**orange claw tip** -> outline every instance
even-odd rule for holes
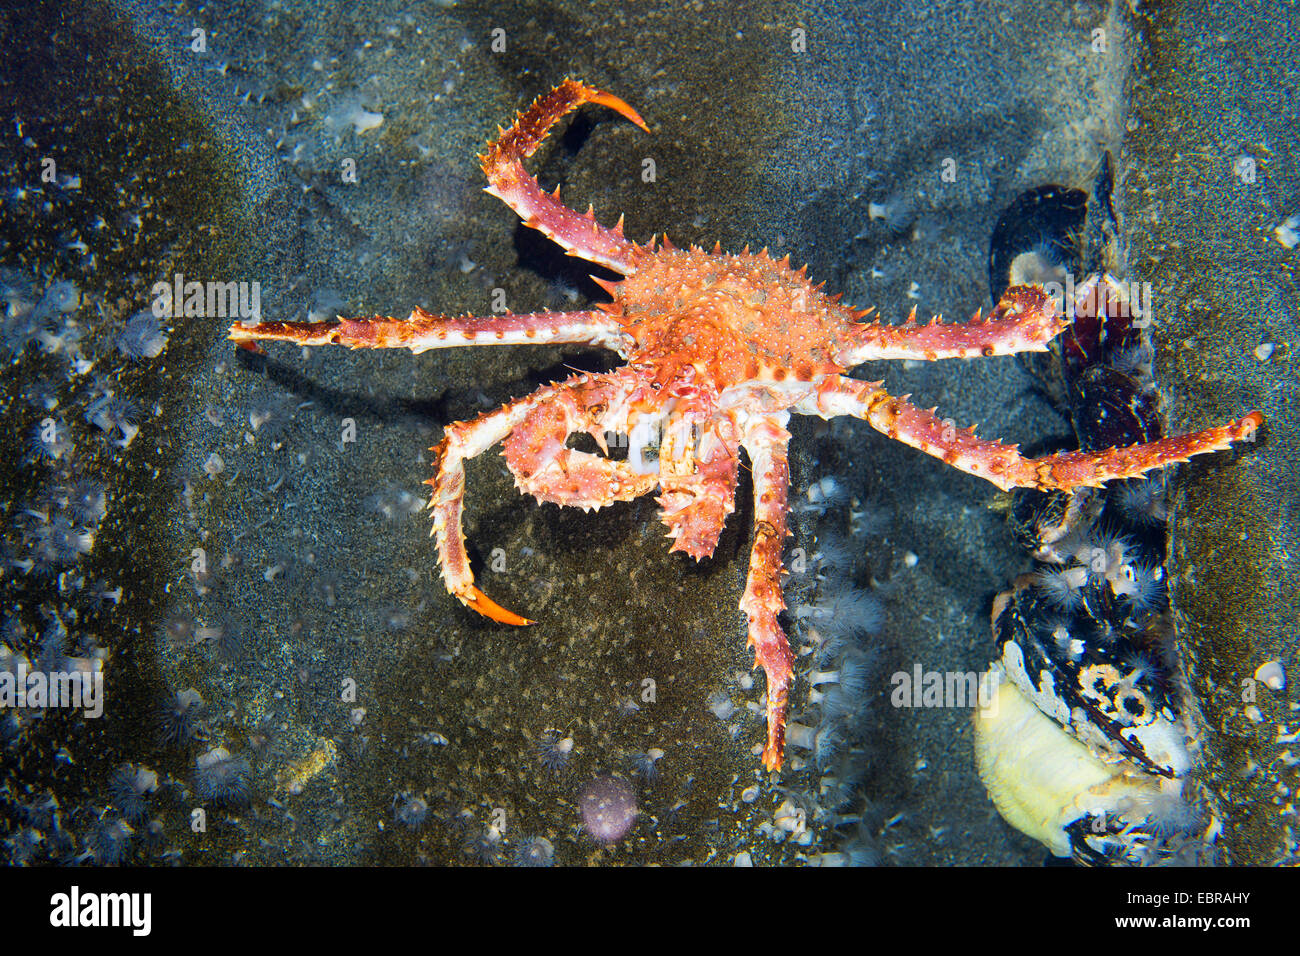
[[[645,132],[650,132],[649,128],[637,111],[620,98],[611,94],[597,90],[593,90],[589,101],[613,109],[634,123]]]
[[[260,355],[267,355],[266,351],[262,348],[258,342],[252,339],[239,339],[232,333],[231,338],[237,342],[239,348]]]
[[[462,601],[469,607],[482,615],[498,622],[518,626],[530,625],[536,622],[522,617],[496,604],[475,586],[471,585],[469,596],[460,596]]]

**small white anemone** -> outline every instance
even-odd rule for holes
[[[1060,610],[1071,611],[1081,606],[1083,599],[1083,590],[1088,582],[1088,572],[1086,568],[1075,566],[1060,570],[1046,569],[1040,570],[1033,575],[1034,586],[1043,593],[1048,602]]]

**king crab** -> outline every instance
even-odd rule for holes
[[[782,260],[760,253],[675,248],[666,237],[639,245],[623,236],[622,219],[611,229],[560,204],[559,191],[548,195],[522,167],[560,117],[587,102],[607,106],[649,132],[635,109],[612,95],[568,79],[517,116],[479,158],[492,194],[569,253],[623,274],[622,282],[598,282],[614,299],[591,310],[468,317],[435,316],[417,307],[405,320],[382,317],[232,326],[230,338],[251,348],[256,339],[420,351],[461,345],[584,344],[612,349],[626,362],[606,374],[579,374],[468,421],[449,424],[434,452],[431,502],[439,560],[447,589],[468,607],[498,622],[521,625],[534,623],[492,602],[474,583],[461,526],[466,461],[503,441],[505,460],[520,490],[546,502],[589,509],[636,498],[656,489],[672,548],[699,560],[712,555],[727,516],[734,510],[740,450],[746,451],[753,474],[754,537],[741,609],[748,618],[748,643],[767,679],[765,768],[780,769],[793,657],[777,615],[784,609],[781,582],[789,477],[789,414],[859,417],[881,432],[998,486],[1069,490],[1135,476],[1200,453],[1221,450],[1253,433],[1263,419],[1258,411],[1225,426],[1121,448],[1024,459],[1015,447],[974,436],[874,384],[842,374],[866,360],[970,358],[1042,350],[1069,325],[1042,287],[1011,287],[989,315],[963,324],[917,324],[914,312],[903,326],[861,321],[871,313],[844,306]],[[656,467],[644,467],[639,454],[646,432],[664,433]],[[607,436],[634,436],[627,461],[610,459]],[[574,433],[590,434],[604,456],[565,447]]]

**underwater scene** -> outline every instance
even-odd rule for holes
[[[1289,362],[1300,339],[1300,13],[1284,2],[970,2],[397,2],[14,0],[0,9],[0,365],[0,862],[13,867],[439,866],[1234,867],[1296,864],[1300,699],[1296,695],[1298,382]]]

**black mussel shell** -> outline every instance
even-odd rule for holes
[[[1070,384],[1071,414],[1082,449],[1097,450],[1155,441],[1162,437],[1162,429],[1156,407],[1155,390],[1143,387],[1127,374],[1106,366],[1094,366],[1087,369]]]

